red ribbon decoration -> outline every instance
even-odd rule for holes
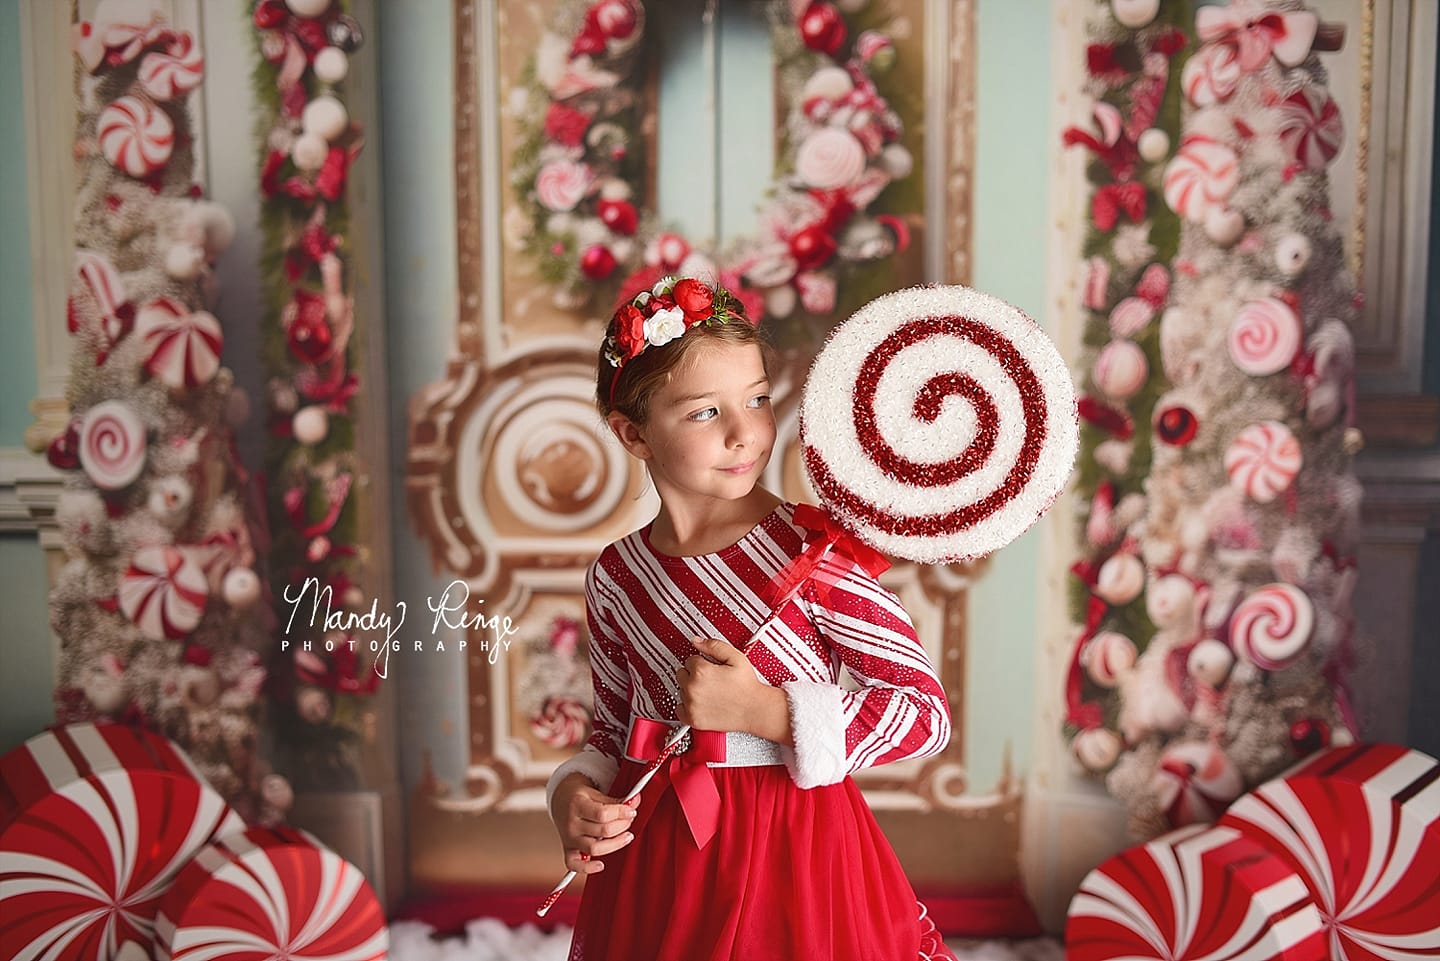
[[[1089,640],[1095,635],[1108,608],[1105,602],[1098,597],[1092,596],[1089,601],[1085,629],[1076,642],[1068,672],[1066,685],[1067,721],[1083,731],[1102,726],[1103,720],[1102,710],[1097,703],[1083,701],[1083,670],[1081,664],[1082,653]]]
[[[805,549],[776,573],[765,591],[773,614],[786,605],[807,581],[813,579],[828,553],[837,554],[876,577],[889,568],[890,562],[880,553],[856,538],[825,509],[802,503],[794,510],[794,523],[808,530]],[[833,575],[826,580],[832,583],[839,578]]]
[[[1120,213],[1123,212],[1131,222],[1138,222],[1144,219],[1147,199],[1144,185],[1134,181],[1104,185],[1096,191],[1092,204],[1092,218],[1096,227],[1103,232],[1113,229],[1118,222]]]
[[[707,762],[723,763],[726,759],[726,737],[724,732],[692,729],[689,734],[690,748],[671,754],[666,771],[679,801],[697,848],[704,848],[718,828],[720,797]],[[634,717],[625,754],[644,763],[661,759],[666,743],[674,733],[674,728],[664,722],[642,717]]]

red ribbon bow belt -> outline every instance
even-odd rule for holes
[[[833,553],[846,559],[855,567],[860,567],[876,578],[887,569],[891,563],[880,553],[852,535],[825,509],[802,503],[794,511],[794,523],[808,530],[805,549],[778,572],[767,587],[772,612],[778,612],[797,593],[807,580],[815,578],[827,554]],[[822,586],[828,588],[838,577],[830,576]]]
[[[724,732],[692,730],[666,760],[662,756],[666,743],[674,733],[674,728],[667,723],[637,716],[633,721],[626,750],[627,757],[649,763],[658,760],[668,768],[666,773],[676,794],[693,838],[698,848],[704,848],[717,830],[721,798],[707,763],[723,763],[726,759],[726,736]]]

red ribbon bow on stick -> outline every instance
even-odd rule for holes
[[[718,828],[720,797],[707,762],[723,763],[726,759],[726,736],[724,732],[692,730],[688,734],[689,745],[672,751],[668,759],[668,775],[697,847],[704,848]],[[666,743],[676,731],[666,723],[643,717],[635,717],[626,750],[627,756],[641,761],[665,763],[664,751]]]
[[[825,509],[802,503],[795,508],[794,523],[809,530],[804,551],[777,572],[766,590],[772,612],[777,613],[788,603],[808,580],[817,579],[826,556],[833,553],[847,559],[853,567],[861,567],[876,578],[888,568],[891,564],[882,554],[856,538]],[[846,567],[839,571],[829,571],[820,585],[827,589],[852,567]]]
[[[1144,218],[1147,198],[1145,188],[1141,183],[1129,181],[1124,183],[1110,184],[1101,187],[1096,191],[1092,204],[1092,218],[1095,225],[1100,231],[1108,231],[1115,227],[1119,220],[1120,212],[1124,212],[1131,222],[1138,222]]]

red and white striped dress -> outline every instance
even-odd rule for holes
[[[662,555],[639,530],[605,549],[587,574],[586,589],[595,703],[594,733],[583,750],[557,770],[550,787],[577,770],[612,795],[621,796],[645,768],[624,755],[635,717],[674,723],[678,695],[674,671],[695,652],[690,636],[719,637],[740,648],[763,626],[746,655],[763,678],[788,694],[795,747],[770,746],[781,763],[709,767],[721,803],[714,836],[698,847],[666,768],[644,789],[631,845],[605,857],[605,870],[588,878],[570,954],[573,961],[738,960],[804,957],[862,961],[950,958],[850,774],[865,767],[939,753],[950,737],[949,711],[941,685],[899,600],[862,569],[827,560],[818,587],[814,580],[769,623],[764,590],[781,568],[803,551],[806,531],[793,522],[794,506],[782,504],[735,544],[716,553],[689,557]],[[842,664],[859,686],[853,691],[838,686]]]

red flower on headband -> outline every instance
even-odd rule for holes
[[[684,313],[687,323],[691,325],[702,322],[710,317],[714,302],[714,292],[704,283],[691,277],[677,281],[672,292],[676,304]]]
[[[629,361],[645,348],[645,339],[644,328],[645,318],[640,309],[633,304],[626,304],[617,311],[615,318],[615,341],[623,360]]]

